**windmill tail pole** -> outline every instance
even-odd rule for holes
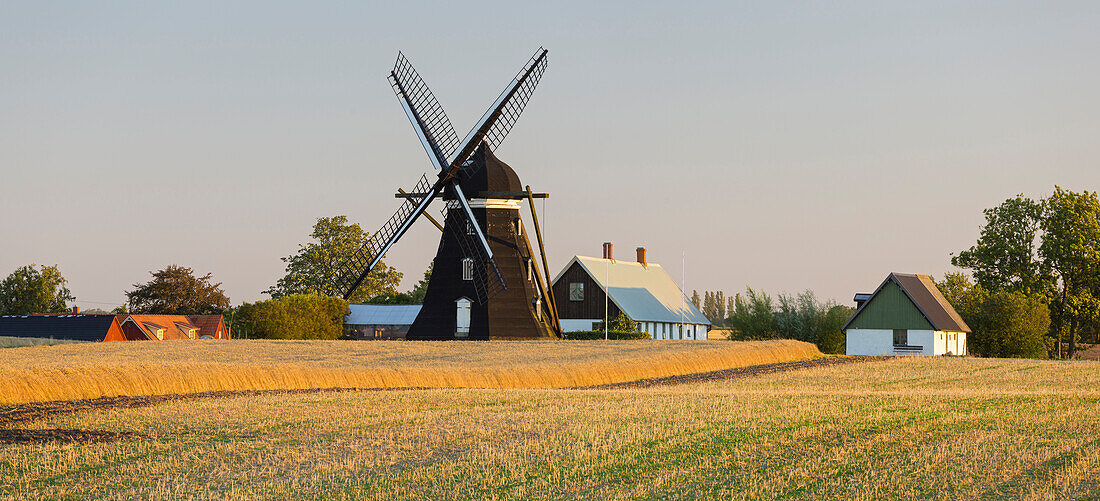
[[[535,207],[533,195],[531,188],[528,184],[525,188],[534,226],[546,279],[547,288],[549,292],[547,295],[550,308],[553,314],[553,322],[559,337],[563,335],[560,323],[560,319],[555,299],[550,281],[551,277],[546,256],[544,243]]]

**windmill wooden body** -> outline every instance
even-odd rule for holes
[[[435,183],[423,176],[412,191],[396,194],[404,200],[394,216],[352,257],[339,265],[335,287],[348,297],[419,216],[424,214],[434,198],[444,199],[444,224],[431,220],[443,231],[421,313],[409,330],[408,339],[484,339],[560,337],[561,330],[547,280],[549,273],[533,200],[537,195],[521,184],[513,169],[492,154],[518,119],[547,65],[547,51],[540,48],[461,142],[444,111],[409,62],[400,54],[389,79],[433,165],[440,171]],[[519,212],[525,201],[530,209],[540,253],[535,255]],[[539,269],[537,258],[541,257],[542,273]]]

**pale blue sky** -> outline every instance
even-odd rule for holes
[[[620,3],[220,3],[1,3],[0,24],[0,276],[27,262],[59,264],[82,307],[119,305],[130,285],[172,262],[215,274],[235,303],[254,300],[283,273],[280,258],[295,251],[317,217],[344,213],[373,231],[395,209],[394,188],[409,186],[430,167],[385,78],[399,49],[405,52],[445,106],[461,136],[538,46],[550,48],[550,67],[519,123],[497,153],[535,190],[551,192],[545,219],[553,271],[575,254],[598,255],[601,241],[612,240],[623,260],[640,244],[679,281],[685,253],[687,289],[794,291],[811,288],[823,297],[849,303],[853,292],[872,290],[889,271],[936,274],[949,270],[949,253],[972,245],[982,220],[981,210],[1017,193],[1043,197],[1057,184],[1076,191],[1100,185],[1100,5],[1095,2],[894,2],[777,3],[683,2],[667,5]],[[438,232],[424,221],[387,258],[415,282],[434,253]]]

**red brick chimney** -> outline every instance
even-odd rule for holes
[[[636,250],[637,256],[637,262],[643,265],[643,267],[647,267],[646,248],[642,247],[638,247]]]
[[[610,242],[603,242],[603,259],[613,260],[613,244]]]
[[[78,306],[72,306],[72,314],[79,314],[80,312],[80,307]]]

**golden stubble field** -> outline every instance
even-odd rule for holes
[[[604,384],[727,369],[751,365],[812,359],[823,356],[813,344],[789,340],[742,342],[718,341],[665,341],[643,340],[615,341],[360,342],[352,341],[282,341],[240,340],[232,341],[195,341],[92,343],[0,349],[0,405],[117,396],[141,396],[221,391],[335,388],[555,388]]]
[[[1096,499],[1100,494],[1100,396],[1095,384],[1099,363],[939,358],[911,358],[832,366],[705,383],[622,390],[516,389],[452,389],[343,392],[173,402],[145,408],[105,410],[54,418],[34,426],[139,432],[144,438],[100,444],[0,445],[0,498],[68,498],[533,499]]]

